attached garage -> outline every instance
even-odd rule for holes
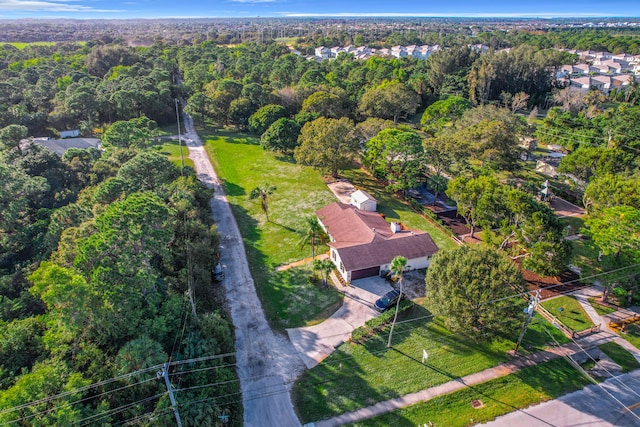
[[[375,276],[379,275],[380,271],[380,266],[376,266],[374,267],[357,270],[351,271],[351,280],[354,280],[367,277]]]

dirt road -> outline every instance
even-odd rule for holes
[[[211,202],[212,213],[221,237],[221,263],[225,272],[224,286],[235,330],[235,343],[237,358],[237,369],[240,380],[244,410],[244,426],[277,427],[300,426],[301,424],[294,411],[289,392],[294,379],[304,368],[304,364],[288,339],[283,336],[274,334],[266,321],[249,268],[243,242],[223,189],[216,175],[209,158],[195,131],[190,117],[184,115],[184,121],[187,132],[183,137],[189,149],[189,157],[193,160],[198,177],[209,187],[215,188],[215,195]]]

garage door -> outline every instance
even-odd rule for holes
[[[355,270],[351,272],[351,280],[354,280],[367,277],[375,276],[379,274],[380,268],[379,266],[375,266],[377,267],[367,268],[368,269]]]

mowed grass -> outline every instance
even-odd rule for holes
[[[610,342],[597,346],[612,359],[612,360],[622,367],[622,372],[629,372],[636,369],[640,368],[640,362],[637,361],[634,356],[621,346],[614,342]]]
[[[600,298],[597,299],[593,298],[589,298],[588,300],[591,305],[596,311],[598,315],[603,316],[616,312],[618,309],[617,307],[613,306],[604,305],[600,303]]]
[[[628,324],[625,333],[621,333],[620,336],[629,342],[637,348],[640,349],[640,323],[637,322],[633,324]]]
[[[166,155],[171,162],[175,163],[178,167],[182,167],[182,161],[180,151],[180,145],[177,140],[170,140],[168,141],[163,141],[159,143],[153,145],[153,149],[162,154]],[[193,161],[189,157],[189,152],[187,147],[182,143],[182,154],[184,158],[184,165],[193,168],[194,166]]]
[[[588,380],[577,372],[570,364],[561,358],[514,373],[505,377],[499,378],[421,403],[376,417],[349,425],[362,427],[403,426],[429,425],[430,421],[434,426],[463,427],[491,421],[497,417],[538,403],[556,398],[562,395],[582,388],[590,384]],[[477,409],[472,407],[471,402],[478,400],[483,404]]]
[[[566,326],[576,331],[581,331],[589,328],[593,326],[593,324],[589,317],[575,298],[571,296],[562,296],[542,302],[541,305]]]
[[[316,322],[321,314],[330,315],[329,308],[338,306],[343,297],[333,288],[323,289],[308,280],[311,273],[276,273],[274,268],[310,256],[312,252],[308,246],[302,248],[299,242],[306,218],[313,215],[316,210],[336,200],[317,172],[311,168],[298,165],[288,158],[263,150],[255,137],[239,133],[218,131],[214,133],[202,133],[201,137],[206,143],[206,148],[224,185],[237,222],[243,237],[253,278],[266,315],[272,326],[279,328],[303,326],[311,322]],[[269,222],[267,222],[259,200],[250,200],[249,195],[252,189],[266,184],[277,187],[269,199]]]
[[[421,306],[417,305],[401,314],[393,335],[393,348],[387,349],[388,328],[378,333],[363,344],[345,343],[319,365],[304,373],[294,387],[293,398],[299,415],[303,423],[316,421],[371,405],[386,400],[434,386],[492,367],[509,359],[507,352],[515,347],[515,341],[497,338],[489,342],[482,342],[449,333],[439,318],[432,319],[429,312]],[[559,343],[566,343],[567,339],[546,322],[536,317],[524,337],[521,353],[533,352],[541,349],[554,340],[547,335],[545,329],[549,331]],[[423,349],[428,353],[428,359],[424,366],[421,362]],[[512,332],[515,340],[519,331]]]
[[[393,194],[387,191],[370,175],[361,169],[350,169],[342,172],[341,175],[350,180],[353,185],[359,189],[363,189],[372,195],[378,202],[378,212],[383,213],[388,221],[398,221],[403,223],[406,227],[422,230],[428,232],[436,244],[441,249],[450,249],[458,246],[446,233],[417,213],[409,206],[401,201]]]

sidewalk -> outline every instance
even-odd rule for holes
[[[561,357],[567,356],[582,352],[584,348],[590,348],[614,340],[616,335],[605,330],[580,339],[578,344],[574,343],[566,344],[560,347],[556,347],[510,361],[474,374],[459,378],[437,386],[378,403],[352,412],[344,413],[335,417],[313,423],[305,424],[309,427],[328,427],[339,426],[370,418],[418,403],[428,401],[436,397],[458,391],[466,387],[483,383],[493,379],[500,378],[529,367]]]
[[[603,326],[608,331],[612,331],[608,328],[608,324],[612,321],[612,318],[616,319],[619,318],[632,317],[636,312],[625,308],[605,316],[600,316],[587,300],[590,298],[600,297],[602,293],[602,288],[594,287],[580,289],[572,293],[572,294],[578,301],[589,317],[590,317],[594,324]],[[621,346],[634,356],[634,358],[640,362],[640,349],[637,348],[630,343],[613,332],[609,332],[615,335],[615,337],[612,341]]]

